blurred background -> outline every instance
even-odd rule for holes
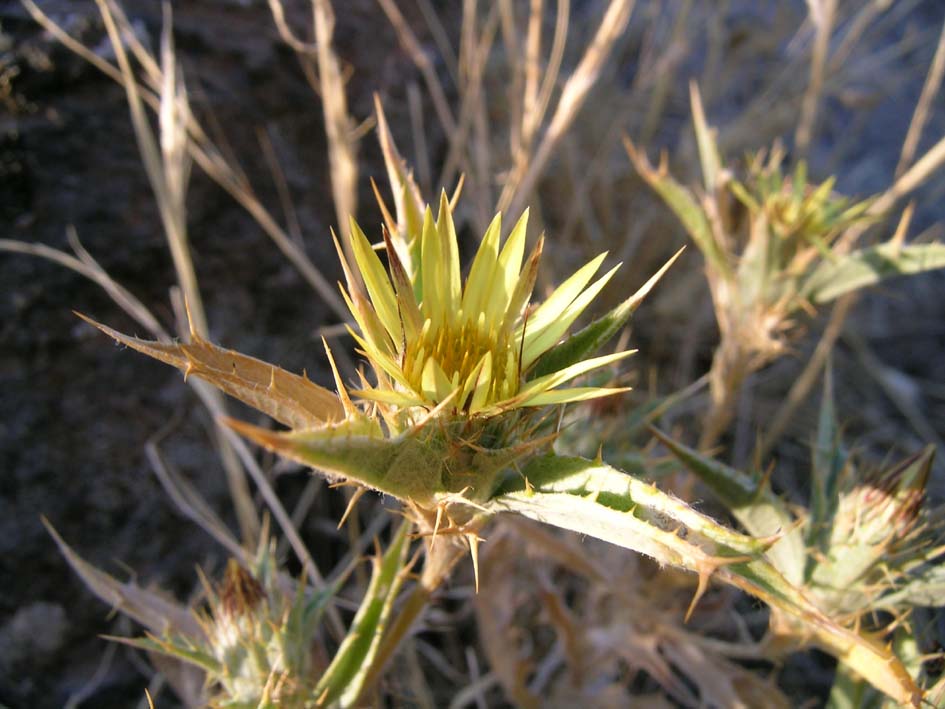
[[[700,182],[688,84],[695,80],[724,154],[733,160],[782,140],[790,160],[806,156],[812,180],[836,175],[838,192],[861,199],[886,191],[897,175],[902,147],[942,33],[945,5],[937,0],[840,1],[828,22],[826,57],[809,139],[798,136],[820,14],[835,3],[639,0],[587,96],[546,157],[516,148],[547,135],[565,78],[577,68],[610,2],[543,3],[542,55],[562,68],[548,83],[549,106],[530,129],[520,113],[539,109],[516,101],[516,51],[525,51],[527,2],[336,1],[333,46],[339,58],[355,174],[348,203],[373,239],[382,221],[369,182],[387,180],[374,130],[374,94],[380,97],[395,139],[428,199],[466,178],[459,214],[469,253],[495,207],[532,209],[531,239],[548,232],[540,290],[603,250],[625,265],[598,305],[600,312],[626,297],[687,240],[683,228],[636,173],[620,141],[625,133],[654,160],[665,149],[673,176],[686,185]],[[206,534],[181,517],[151,470],[144,444],[156,442],[165,461],[198,490],[230,526],[237,525],[208,417],[177,372],[116,346],[72,315],[75,309],[126,332],[144,334],[92,281],[55,263],[22,254],[0,253],[0,702],[10,707],[134,706],[154,672],[139,653],[98,637],[137,632],[81,586],[42,527],[41,514],[92,564],[186,599],[194,594],[195,566],[219,571],[226,555]],[[175,322],[169,292],[177,277],[137,147],[123,88],[44,29],[19,2],[1,0],[0,19],[0,237],[71,251],[70,231],[100,266],[170,326]],[[341,276],[328,232],[339,220],[323,98],[302,44],[313,42],[309,2],[285,0],[281,27],[263,0],[172,1],[174,41],[194,114],[258,200],[330,285]],[[338,333],[339,315],[219,182],[194,167],[186,200],[189,238],[212,341],[331,384],[320,336],[327,332],[335,349],[353,353],[352,342]],[[848,439],[879,464],[945,438],[945,273],[939,271],[882,286],[857,300],[832,354],[839,413]],[[629,364],[638,398],[618,402],[623,408],[686,386],[707,373],[718,334],[698,252],[692,247],[634,319],[630,343],[641,351]],[[490,673],[491,651],[477,634],[468,571],[463,569],[424,628],[415,657],[447,659],[426,674],[433,706],[446,706],[461,688]],[[824,332],[825,311],[802,319],[788,355],[753,376],[723,443],[731,460],[744,463]],[[349,549],[350,531],[334,529],[346,502],[341,492],[312,487],[308,474],[262,456],[276,490],[290,508],[304,498],[299,530],[320,567],[331,568]],[[781,491],[802,501],[818,397],[803,402],[772,447]],[[37,0],[38,8],[95,56],[115,61],[95,2]],[[831,683],[831,661],[811,652],[791,661],[774,680],[794,705],[821,705]],[[917,189],[908,238],[940,238],[945,220],[945,179],[934,173]],[[163,22],[160,2],[128,0],[122,4],[139,42],[157,52]],[[945,99],[935,96],[913,155],[921,156],[945,135]],[[395,683],[388,706],[424,704]],[[945,470],[939,457],[930,489],[940,500]],[[495,683],[486,693],[491,707],[511,702]],[[642,697],[656,692],[646,676],[635,687]],[[887,239],[899,219],[896,215],[881,228]],[[366,523],[377,502],[358,507]],[[167,694],[157,706],[176,706]]]

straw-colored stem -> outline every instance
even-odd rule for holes
[[[536,113],[541,69],[541,34],[543,15],[543,0],[530,0],[530,7],[525,46],[525,78],[523,98],[522,127],[522,133],[523,149],[528,150],[538,125],[536,121],[538,117]]]
[[[61,265],[89,279],[102,287],[120,308],[146,329],[153,336],[161,342],[171,342],[171,338],[144,304],[114,280],[81,248],[77,249],[81,259],[41,244],[31,244],[12,240],[0,239],[0,250],[40,257]],[[273,491],[261,469],[246,446],[245,442],[227,429],[221,432],[257,483],[263,496],[270,505],[276,518],[296,554],[316,588],[325,588],[325,582],[301,539],[295,531],[290,518]],[[218,391],[193,376],[186,381],[194,390],[203,404],[216,420],[222,412],[221,405],[216,395]],[[343,634],[343,625],[336,609],[330,606],[329,617],[333,632],[340,638]],[[79,243],[74,238],[74,249]]]
[[[268,0],[268,4],[273,18],[274,23],[281,39],[297,53],[310,55],[314,56],[317,52],[317,44],[303,41],[296,36],[288,25],[285,16],[284,8],[281,0]]]
[[[152,188],[179,284],[188,307],[187,328],[180,332],[184,337],[192,332],[208,338],[208,326],[188,241],[184,208],[189,161],[186,145],[190,142],[183,120],[188,113],[186,96],[177,76],[170,36],[169,5],[165,9],[165,26],[162,35],[162,68],[158,111],[160,119],[160,141],[152,132],[134,73],[121,35],[129,31],[125,23],[121,25],[121,33],[115,19],[113,0],[96,0],[119,66],[122,84],[125,90],[135,136],[149,182]],[[243,469],[225,440],[214,434],[243,540],[250,545],[255,545],[259,532],[259,520]],[[215,404],[223,412],[225,405],[220,394],[214,390]]]
[[[928,117],[930,108],[940,88],[945,68],[945,23],[943,23],[936,50],[931,64],[904,141],[899,162],[895,174],[897,178],[901,176],[912,161]]]
[[[438,539],[435,545],[427,542],[427,553],[422,574],[418,582],[397,612],[396,616],[385,634],[368,674],[362,695],[368,692],[381,676],[388,663],[404,640],[411,632],[416,622],[429,603],[433,594],[449,576],[453,568],[468,551],[465,547],[448,539]]]
[[[325,128],[327,138],[331,185],[338,228],[346,235],[348,231],[349,217],[356,214],[358,169],[356,157],[356,147],[352,138],[352,123],[348,113],[347,100],[339,61],[332,44],[335,19],[329,0],[312,0],[312,4],[317,50],[316,54]],[[344,245],[349,259],[353,258],[349,239],[344,239]]]
[[[814,130],[820,98],[822,94],[830,41],[836,8],[836,0],[808,0],[811,18],[816,29],[816,35],[812,53],[809,83],[801,104],[801,114],[795,135],[795,146],[799,157],[805,157],[808,151]]]
[[[434,109],[446,134],[451,136],[456,129],[456,122],[450,110],[442,84],[437,76],[431,61],[422,48],[418,39],[401,13],[394,0],[378,0],[379,4],[396,32],[402,46],[419,70],[433,101]]]
[[[433,195],[431,162],[424,120],[424,113],[420,89],[416,82],[410,82],[407,86],[407,96],[417,173],[422,195]]]
[[[565,83],[555,111],[534,155],[526,166],[517,166],[507,181],[499,202],[499,211],[507,211],[513,220],[522,210],[565,132],[569,129],[588,96],[591,89],[597,82],[617,41],[628,24],[636,0],[611,0],[593,40],[573,73]]]

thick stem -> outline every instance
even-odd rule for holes
[[[449,576],[453,568],[467,552],[468,548],[457,537],[441,536],[436,538],[435,544],[427,540],[426,556],[423,571],[417,584],[410,594],[385,634],[365,681],[361,697],[368,696],[375,684],[379,680],[390,661],[402,643],[408,636],[437,589]],[[478,519],[471,522],[466,528],[470,534],[475,534],[482,526],[484,519]]]

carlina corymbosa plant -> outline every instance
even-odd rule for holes
[[[384,493],[401,501],[408,524],[422,537],[425,560],[414,591],[385,622],[369,626],[378,640],[362,653],[356,640],[340,649],[345,667],[358,666],[358,684],[323,696],[315,704],[354,705],[362,689],[371,685],[438,585],[468,549],[476,565],[480,532],[495,513],[513,513],[608,541],[699,575],[694,605],[713,578],[751,593],[800,626],[816,631],[819,646],[843,660],[851,671],[900,703],[918,704],[923,695],[893,651],[830,617],[796,581],[788,579],[768,557],[768,552],[789,530],[785,527],[754,537],[731,530],[654,486],[597,460],[555,454],[554,448],[559,407],[620,392],[620,387],[567,386],[575,377],[616,363],[632,352],[597,354],[622,327],[670,265],[671,261],[627,300],[574,334],[567,332],[611,278],[614,268],[595,278],[606,256],[599,256],[576,271],[539,304],[530,303],[544,240],[539,238],[526,258],[527,211],[503,241],[501,217],[495,218],[484,235],[464,281],[451,200],[442,195],[436,212],[422,205],[418,190],[394,147],[380,110],[378,124],[395,204],[396,219],[381,201],[385,224],[381,236],[387,266],[356,222],[350,221],[349,262],[338,244],[347,283],[342,290],[356,325],[350,332],[374,371],[353,388],[346,386],[327,352],[335,375],[336,393],[260,360],[214,346],[192,332],[188,343],[142,341],[93,322],[114,339],[206,381],[274,418],[291,430],[276,431],[229,419],[231,428],[279,454],[320,471],[333,480]],[[391,574],[407,565],[407,555],[383,556]]]
[[[665,154],[657,168],[650,163],[645,153],[627,138],[624,143],[636,171],[674,213],[705,260],[705,270],[720,335],[709,374],[713,406],[706,416],[700,448],[710,447],[731,421],[738,392],[749,376],[788,351],[789,338],[798,332],[799,314],[816,312],[816,308],[847,294],[895,276],[920,273],[945,266],[945,245],[938,243],[902,244],[903,233],[886,241],[862,247],[855,242],[864,225],[877,220],[873,200],[856,201],[836,192],[834,176],[816,184],[808,178],[806,163],[801,159],[788,174],[783,168],[785,153],[778,145],[750,156],[744,170],[724,162],[713,130],[707,122],[698,89],[694,83],[690,86],[693,121],[703,184],[689,189],[670,175]]]
[[[747,475],[656,432],[673,454],[710,488],[749,532],[758,536],[775,529],[790,529],[768,554],[775,566],[831,616],[878,638],[891,638],[900,658],[921,674],[923,657],[908,628],[917,606],[941,606],[942,565],[937,563],[945,551],[945,507],[928,505],[927,492],[936,447],[929,445],[898,462],[878,469],[865,468],[842,443],[832,395],[832,371],[828,366],[810,468],[811,492],[807,512],[794,512],[767,487],[765,474]],[[770,618],[773,653],[820,645],[820,632],[774,610]],[[850,669],[845,658],[841,656],[834,692],[842,707],[859,695],[859,706],[881,706],[881,701]]]

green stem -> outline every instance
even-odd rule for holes
[[[412,591],[385,634],[369,670],[362,690],[361,697],[367,696],[404,640],[408,636],[436,590],[449,576],[452,570],[468,550],[454,539],[440,537],[432,547],[427,542],[427,556],[422,574],[418,583]],[[471,522],[470,531],[474,534],[482,524]]]

